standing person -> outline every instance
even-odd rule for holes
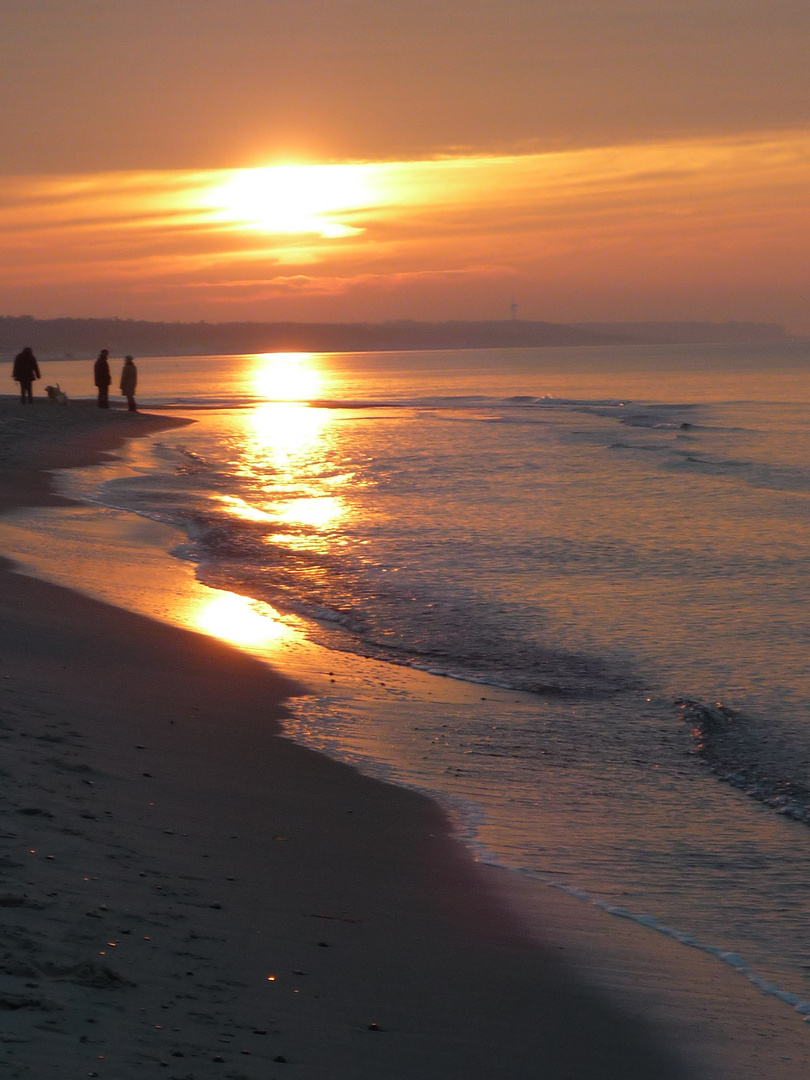
[[[94,365],[94,381],[98,391],[98,406],[101,408],[109,408],[108,399],[109,387],[112,381],[108,359],[109,351],[102,348]]]
[[[135,364],[131,355],[127,355],[121,373],[120,386],[121,392],[127,399],[129,411],[137,411],[136,403],[134,398],[135,390],[137,386],[137,369]]]
[[[40,378],[40,372],[37,361],[30,347],[26,347],[15,357],[12,378],[20,384],[21,404],[33,402],[32,387],[33,380]]]

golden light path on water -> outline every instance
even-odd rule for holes
[[[42,525],[30,533],[18,530],[8,516],[0,526],[6,552],[55,582],[74,587],[78,578],[86,592],[115,604],[126,594],[128,607],[150,615],[161,613],[172,622],[210,634],[239,647],[270,656],[282,641],[289,645],[297,634],[270,604],[225,590],[209,588],[196,580],[189,563],[158,554],[155,548],[171,551],[178,543],[179,533],[169,526],[101,507],[76,507],[57,512],[35,512],[27,516]],[[329,378],[323,357],[314,353],[292,352],[246,355],[244,377],[238,389],[259,404],[232,411],[233,469],[245,482],[240,495],[224,493],[216,497],[221,509],[241,521],[266,524],[265,542],[275,547],[320,548],[340,541],[335,529],[350,510],[340,491],[350,477],[333,464],[331,429],[337,418],[334,410],[308,406],[307,401],[322,394]],[[121,451],[121,459],[92,469],[98,484],[129,474],[147,448],[148,441],[131,443]],[[99,534],[107,548],[117,553],[114,579],[98,564],[93,554]],[[52,558],[52,544],[59,546],[59,561]]]
[[[318,354],[306,352],[274,352],[254,354],[249,361],[250,365],[246,373],[246,382],[256,396],[274,402],[293,401],[298,402],[307,401],[322,396],[326,385],[327,375],[318,363]]]
[[[327,377],[316,353],[266,353],[252,356],[246,375],[246,390],[253,396],[267,399],[242,416],[240,454],[234,465],[236,474],[254,484],[254,501],[230,495],[220,495],[220,504],[230,514],[245,521],[276,523],[287,526],[303,525],[317,529],[333,528],[347,513],[347,505],[338,490],[349,478],[330,463],[329,430],[335,422],[334,410],[308,406],[305,401],[323,395]],[[308,543],[305,537],[291,531],[269,537],[270,542],[299,547]]]

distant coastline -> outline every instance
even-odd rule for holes
[[[403,320],[374,323],[235,322],[162,322],[112,318],[73,318],[39,319],[28,316],[0,316],[0,358],[9,359],[26,344],[49,360],[90,358],[103,346],[115,354],[129,352],[144,356],[230,354],[279,351],[316,351],[347,352],[449,349],[650,344],[771,344],[807,340],[788,333],[783,326],[768,323],[679,321],[661,322],[590,322],[569,324],[523,320],[457,321],[432,322]]]

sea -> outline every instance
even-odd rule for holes
[[[139,359],[139,407],[186,417],[194,422],[132,442],[103,465],[60,473],[59,484],[77,505],[9,514],[0,522],[0,547],[31,571],[135,611],[222,637],[298,679],[303,690],[289,701],[286,735],[374,775],[439,799],[476,857],[505,867],[706,952],[810,1020],[810,342],[767,346],[628,346],[346,354],[288,353]],[[42,373],[73,397],[92,396],[91,364],[61,360]]]

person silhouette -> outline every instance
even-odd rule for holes
[[[121,374],[120,385],[121,392],[127,399],[129,411],[138,411],[134,397],[135,390],[137,386],[137,369],[132,356],[127,354]]]
[[[40,372],[37,361],[31,348],[26,346],[14,359],[12,378],[20,384],[21,404],[32,403],[33,399],[32,390],[32,384],[34,380],[40,378]]]
[[[112,381],[108,359],[109,353],[107,349],[102,349],[99,354],[94,365],[94,381],[98,391],[98,406],[101,408],[109,408],[108,399],[109,387]]]

